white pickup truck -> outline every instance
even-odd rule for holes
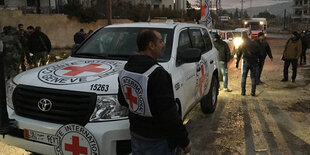
[[[193,106],[200,102],[203,113],[210,113],[214,111],[217,103],[218,89],[218,68],[217,51],[214,47],[207,29],[203,25],[168,22],[166,23],[134,23],[105,26],[99,29],[73,50],[72,55],[67,59],[21,73],[9,81],[7,85],[7,103],[9,118],[16,120],[16,128],[4,137],[0,136],[0,141],[40,154],[74,154],[109,155],[130,153],[130,140],[128,115],[128,110],[119,105],[117,98],[118,84],[118,73],[123,67],[128,57],[137,53],[136,38],[139,31],[146,28],[159,30],[165,43],[164,54],[157,60],[171,75],[176,99],[182,119],[190,111]]]

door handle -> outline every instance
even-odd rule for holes
[[[214,62],[214,60],[212,60],[211,59],[210,64],[213,64]]]

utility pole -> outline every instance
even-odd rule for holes
[[[284,9],[284,23],[283,27],[284,25],[283,30],[286,30],[286,9]]]
[[[252,17],[252,0],[250,0],[250,17]]]
[[[241,11],[240,15],[241,17],[241,21],[243,18],[243,8],[244,0],[241,0]]]
[[[112,7],[111,0],[108,0],[106,1],[107,5],[107,15],[108,25],[111,25],[112,23]]]

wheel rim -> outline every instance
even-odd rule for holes
[[[213,83],[212,94],[212,105],[214,106],[216,104],[217,92],[217,88],[215,80]]]

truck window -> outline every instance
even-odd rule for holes
[[[106,56],[107,59],[116,59],[120,57],[124,58],[128,58],[129,56],[134,55],[138,53],[138,49],[136,44],[137,34],[144,28],[104,28],[97,32],[84,44],[82,46],[74,55],[84,55],[82,54],[101,55]],[[158,60],[158,61],[162,62],[169,61],[171,54],[173,31],[172,29],[156,29],[162,36],[163,40],[165,44],[165,51]]]
[[[191,46],[190,39],[188,33],[188,32],[189,31],[185,30],[181,32],[179,38],[178,46],[178,50],[180,49],[184,49],[192,47]]]
[[[193,47],[193,48],[197,48],[201,50],[202,53],[205,53],[206,51],[205,43],[204,42],[200,29],[190,29],[189,31]]]
[[[211,39],[209,34],[208,34],[206,29],[202,29],[203,34],[203,38],[205,42],[206,48],[206,52],[212,49],[212,44]],[[223,34],[225,34],[224,32]]]

